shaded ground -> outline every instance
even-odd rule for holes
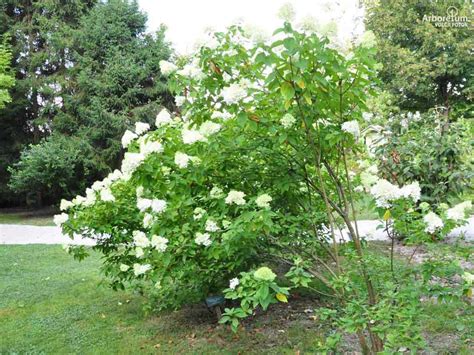
[[[141,311],[142,301],[140,296],[124,292],[114,292],[107,288],[99,274],[100,258],[96,253],[81,263],[75,261],[58,246],[36,246],[0,246],[0,353],[9,353],[152,354],[312,354],[317,353],[318,344],[330,330],[327,325],[319,321],[311,310],[320,305],[301,296],[291,298],[288,305],[283,304],[272,306],[269,312],[257,315],[235,335],[225,328],[217,324],[214,316],[201,304],[189,306],[179,311],[162,313],[156,316],[147,316]],[[426,308],[425,333],[430,345],[429,354],[453,353],[470,354],[474,352],[474,309],[461,304],[435,304],[427,303],[422,306]],[[346,336],[340,349],[340,353],[358,351],[354,337]]]
[[[57,212],[52,208],[45,208],[37,210],[27,210],[19,208],[14,208],[10,209],[2,208],[0,211],[0,224],[16,224],[23,225],[46,226],[54,226],[53,219],[53,215]]]

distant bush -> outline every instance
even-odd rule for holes
[[[43,140],[40,144],[28,146],[21,154],[21,159],[9,169],[11,175],[10,188],[19,193],[25,194],[30,204],[39,204],[50,203],[57,200],[61,196],[73,196],[81,191],[97,177],[89,175],[94,165],[91,147],[87,143],[76,138],[59,135],[53,135]]]
[[[425,201],[435,205],[452,200],[456,200],[464,193],[472,189],[472,179],[474,174],[470,133],[466,122],[462,119],[450,123],[447,116],[434,111],[426,114],[412,113],[406,113],[391,115],[385,123],[382,132],[381,141],[375,150],[379,163],[380,174],[389,180],[400,185],[413,181],[419,181],[422,191],[421,201]]]

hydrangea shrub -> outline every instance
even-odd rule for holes
[[[316,278],[325,290],[311,289],[335,298],[355,321],[343,323],[346,329],[357,334],[363,350],[381,351],[390,328],[386,319],[378,318],[376,326],[370,322],[384,303],[394,312],[404,301],[377,303],[377,290],[372,281],[376,275],[369,268],[355,221],[357,217],[353,202],[354,180],[348,168],[350,160],[364,149],[359,124],[366,109],[365,100],[374,93],[375,73],[374,48],[363,41],[344,56],[326,40],[309,31],[297,30],[287,23],[268,40],[253,39],[237,27],[212,35],[192,58],[177,58],[176,63],[162,62],[161,67],[176,95],[177,112],[160,111],[157,116],[154,129],[142,123],[124,134],[122,143],[126,151],[121,168],[87,190],[85,195],[62,203],[63,214],[56,217],[56,221],[72,238],[77,233],[96,239],[95,248],[104,254],[104,270],[114,288],[132,287],[155,299],[154,308],[178,307],[184,303],[200,301],[209,295],[225,293],[227,298],[240,301],[240,307],[227,309],[222,320],[236,328],[240,319],[252,314],[255,307],[265,308],[276,302],[286,302],[290,288],[307,287]],[[399,195],[410,201],[419,200],[419,188],[415,183],[397,190],[374,180],[373,193],[384,209]],[[270,260],[279,260],[291,266],[285,276],[291,287],[280,287],[275,273],[267,266]],[[350,230],[351,242],[341,246],[336,236],[337,228],[343,225]],[[71,253],[83,258],[83,248],[70,248]],[[352,312],[360,303],[365,312]]]

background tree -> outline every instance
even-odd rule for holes
[[[6,44],[0,44],[0,109],[4,108],[5,104],[11,101],[11,98],[8,90],[14,85],[14,78],[10,70],[10,64],[12,55],[9,49]]]
[[[68,71],[72,63],[71,52],[72,29],[76,28],[79,22],[79,18],[95,4],[96,0],[73,0],[65,2],[46,0],[33,1],[29,0],[0,0],[0,35],[9,35],[12,52],[12,58],[11,62],[17,85],[11,91],[12,102],[0,112],[0,140],[2,144],[0,148],[0,205],[9,205],[19,203],[19,199],[7,187],[9,176],[7,167],[18,159],[21,150],[26,144],[39,142],[41,138],[49,134],[51,127],[51,122],[61,105],[61,88],[68,79]]]
[[[167,59],[171,53],[169,46],[164,39],[164,27],[153,35],[145,34],[147,16],[140,12],[137,3],[119,0],[114,0],[98,4],[80,20],[78,28],[73,30],[68,51],[71,59],[66,69],[66,80],[60,84],[60,101],[51,104],[52,119],[48,121],[53,134],[46,140],[42,140],[39,147],[31,148],[23,154],[22,159],[34,159],[34,155],[43,156],[45,150],[60,146],[69,151],[62,151],[60,156],[68,160],[79,155],[89,163],[78,166],[89,166],[78,175],[84,184],[90,183],[106,175],[118,166],[122,153],[120,139],[125,130],[137,121],[151,121],[162,104],[171,102],[171,97],[167,94],[165,78],[160,75],[159,64],[160,60]],[[38,195],[37,203],[52,203],[64,196],[71,196],[81,191],[83,184],[77,184],[77,175],[61,181],[57,179],[59,171],[51,170],[46,176],[40,165],[37,174],[41,179],[34,178],[35,184],[31,184],[27,177],[36,175],[26,163],[21,161],[12,168],[11,187],[18,192]],[[63,137],[78,140],[80,144],[63,145]],[[62,165],[54,165],[60,170]],[[59,96],[53,95],[56,102]]]
[[[400,1],[382,1],[366,1],[367,12],[366,26],[375,33],[378,46],[378,61],[383,64],[379,75],[382,80],[383,100],[374,111],[379,120],[371,123],[380,123],[385,134],[384,144],[380,145],[378,150],[381,172],[385,177],[398,184],[416,180],[422,185],[423,200],[438,204],[449,199],[457,199],[470,188],[473,168],[469,138],[472,134],[472,125],[468,119],[472,118],[473,70],[472,51],[474,40],[471,23],[458,27],[454,22],[462,23],[460,18],[472,16],[471,3],[462,1],[437,2],[416,0]],[[448,16],[454,14],[458,17],[440,27],[429,19],[433,16]]]
[[[14,84],[14,77],[10,70],[12,55],[6,43],[0,45],[0,114],[4,108],[7,103],[11,102],[11,98],[9,90]],[[0,147],[0,201],[2,196],[4,193],[4,189],[2,185],[2,167],[6,166],[9,157],[8,154],[5,154],[5,148]],[[0,120],[0,141],[4,141],[3,135],[8,132],[7,127],[3,127]]]
[[[378,59],[383,65],[380,75],[386,89],[395,95],[397,102],[402,109],[425,111],[436,106],[443,106],[447,111],[454,106],[466,109],[473,92],[472,72],[474,68],[474,64],[472,60],[472,49],[474,45],[474,40],[470,23],[465,27],[437,27],[434,22],[428,20],[428,16],[447,16],[447,11],[450,6],[454,6],[458,12],[458,17],[465,16],[469,18],[472,14],[471,3],[466,1],[453,1],[443,2],[412,0],[402,1],[392,1],[382,0],[375,2],[371,1],[367,2],[366,26],[375,33],[378,45]]]

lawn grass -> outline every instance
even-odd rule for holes
[[[240,331],[235,335],[222,326],[217,325],[213,316],[201,305],[192,305],[175,312],[164,312],[158,315],[145,315],[142,310],[142,298],[138,295],[125,292],[114,292],[108,288],[99,272],[100,256],[95,252],[83,262],[76,262],[58,246],[44,246],[38,245],[16,246],[0,246],[0,353],[97,354],[276,354],[317,353],[317,344],[328,329],[303,311],[308,305],[292,298],[289,305],[273,306],[269,312],[254,319],[252,326]],[[474,327],[474,308],[465,304],[426,304],[425,333],[433,353],[452,353],[469,354],[473,351]],[[343,351],[356,350],[350,341],[343,345]]]
[[[40,213],[36,211],[8,211],[8,212],[0,210],[0,224],[18,224],[23,225],[46,226],[54,226],[53,218],[53,214],[48,210],[48,214]]]
[[[316,331],[304,332],[300,323],[288,327],[283,324],[270,335],[263,330],[268,324],[262,325],[261,329],[235,336],[221,326],[217,326],[211,314],[201,304],[176,312],[165,312],[157,316],[145,316],[142,310],[142,300],[140,296],[123,292],[115,292],[106,287],[99,273],[100,261],[99,255],[94,253],[83,262],[76,262],[58,246],[36,246],[0,246],[0,353],[66,353],[95,354],[168,353],[223,354],[252,353],[294,353],[294,349],[310,349],[318,338]],[[278,329],[286,329],[284,334],[278,333]]]

